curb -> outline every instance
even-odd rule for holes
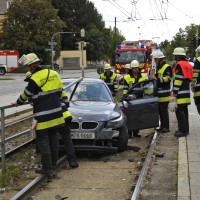
[[[179,140],[178,159],[178,175],[177,186],[178,190],[177,195],[177,200],[190,200],[191,198],[190,190],[189,175],[189,170],[188,172],[189,167],[188,163],[187,146],[187,142],[186,137],[183,137],[178,139]]]

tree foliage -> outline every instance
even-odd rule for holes
[[[180,27],[178,34],[177,32],[171,41],[169,41],[165,40],[164,42],[160,43],[159,48],[163,50],[166,54],[166,55],[169,60],[173,60],[174,59],[173,54],[172,55],[174,49],[177,47],[181,47],[185,48],[186,52],[188,57],[194,57],[195,55],[195,49],[196,49],[198,45],[197,40],[198,42],[198,37],[197,33],[199,28],[199,25],[191,24],[190,26],[186,26],[185,29],[181,29]]]
[[[58,10],[58,14],[61,19],[65,22],[66,26],[63,31],[79,32],[81,28],[84,28],[86,32],[85,38],[81,38],[79,34],[74,35],[72,34],[62,35],[62,49],[76,49],[75,43],[83,40],[89,43],[86,48],[87,52],[87,59],[94,61],[98,60],[107,59],[110,57],[111,52],[113,49],[114,40],[113,39],[113,30],[105,28],[105,23],[102,18],[101,14],[99,14],[93,3],[87,0],[67,0],[69,1],[63,0],[52,0],[52,5]],[[124,37],[120,35],[119,31],[117,31],[117,37],[120,41]]]
[[[20,53],[20,55],[32,52],[36,53],[46,64],[50,59],[50,52],[46,52],[45,49],[49,48],[48,42],[51,41],[52,34],[56,32],[61,31],[64,26],[64,24],[57,15],[57,11],[51,4],[49,0],[13,0],[13,2],[7,11],[6,16],[3,21],[2,29],[0,35],[1,45],[2,43],[1,49],[17,49]],[[59,45],[56,45],[57,51],[57,55],[58,57],[60,46],[58,37],[56,41]]]

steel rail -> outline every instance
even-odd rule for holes
[[[149,163],[151,159],[153,152],[153,151],[155,147],[157,135],[157,133],[155,130],[154,136],[152,140],[149,148],[148,153],[145,159],[140,175],[136,184],[136,186],[133,193],[131,200],[137,200],[138,198],[139,193],[142,185],[142,183],[145,177]]]
[[[42,181],[47,180],[47,176],[43,175],[40,175],[33,180],[26,186],[11,198],[10,200],[13,200],[24,199],[24,197],[28,195],[30,192],[32,190],[37,187],[37,185],[41,183]],[[66,157],[66,155],[62,157],[58,160],[58,167],[65,161]]]

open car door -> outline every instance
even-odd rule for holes
[[[159,115],[158,106],[159,106],[157,94],[156,95],[157,87],[156,82],[153,80],[146,80],[143,82],[141,82],[134,85],[132,89],[128,92],[127,96],[123,98],[119,104],[119,105],[126,116],[127,118],[127,124],[128,130],[132,130],[136,129],[137,130],[151,128],[158,127],[159,125]]]

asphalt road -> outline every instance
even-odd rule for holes
[[[24,82],[25,74],[26,73],[6,73],[5,75],[1,76],[0,77],[0,96],[1,94],[0,103],[0,108],[2,108],[4,106],[10,105],[11,103],[16,101],[16,100],[19,96],[28,83]],[[63,70],[63,72],[64,73],[60,74],[61,78],[77,78],[82,77],[99,78],[99,76],[97,73],[97,69],[85,69],[83,72],[80,68],[80,70]],[[12,108],[6,109],[5,114],[7,115],[15,113],[31,107],[28,105],[24,105],[16,108]]]

